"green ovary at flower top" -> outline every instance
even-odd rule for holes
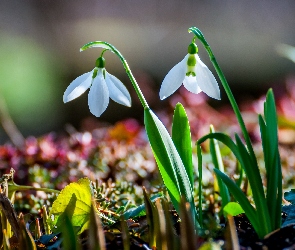
[[[216,99],[220,100],[220,91],[216,80],[212,73],[204,63],[200,59],[198,55],[198,49],[196,44],[193,41],[188,47],[188,53],[181,62],[175,65],[168,73],[164,79],[161,86],[160,92],[160,96],[161,100],[165,99],[176,91],[180,87],[182,83],[187,90],[195,94],[197,94],[203,91],[205,93],[209,96]]]
[[[101,115],[106,109],[109,103],[109,98],[120,104],[130,107],[131,105],[131,98],[129,93],[127,89],[124,85],[119,79],[112,75],[107,72],[105,68],[105,61],[103,57],[99,57],[96,62],[96,67],[91,71],[80,76],[73,81],[68,87],[64,93],[63,98],[64,103],[68,102],[78,97],[82,94],[89,88],[88,101],[89,108],[91,113],[97,117],[101,116]]]

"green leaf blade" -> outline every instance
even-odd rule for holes
[[[162,123],[154,113],[149,108],[145,108],[144,113],[144,118],[146,131],[149,139],[150,144],[152,149],[161,174],[164,182],[167,188],[175,209],[179,212],[179,205],[181,196],[184,196],[187,201],[191,204],[192,213],[193,213],[195,217],[195,208],[194,201],[192,193],[192,188],[185,168],[182,161],[172,140],[168,132]]]
[[[257,233],[258,233],[259,237],[263,237],[264,236],[264,232],[260,225],[256,210],[253,208],[246,196],[242,191],[235,183],[235,182],[231,180],[228,176],[217,169],[214,169],[215,173],[220,177],[227,187],[237,201],[238,201],[242,208],[245,212],[252,225]]]
[[[226,213],[232,216],[236,216],[240,214],[245,213],[244,209],[243,209],[239,203],[235,202],[230,202],[226,204],[223,209]]]
[[[60,193],[57,198],[53,203],[52,208],[49,215],[49,218],[54,217],[54,220],[49,219],[49,223],[51,224],[54,232],[56,232],[60,230],[67,216],[71,221],[72,225],[75,227],[79,227],[80,229],[78,233],[82,233],[88,226],[89,222],[92,196],[93,196],[93,191],[91,183],[88,178],[83,178],[76,182],[72,183],[66,186]]]
[[[263,146],[265,165],[267,173],[267,193],[266,197],[270,215],[272,219],[272,229],[275,230],[281,226],[281,215],[282,193],[282,179],[281,164],[278,146],[278,126],[275,101],[273,92],[270,88],[266,96],[266,100],[264,104],[264,116],[265,122],[261,116],[259,116],[259,121]]]
[[[175,107],[172,126],[172,139],[177,150],[181,158],[189,178],[191,186],[193,187],[194,183],[193,167],[192,158],[192,145],[190,127],[189,123],[184,107],[179,103],[177,103]]]

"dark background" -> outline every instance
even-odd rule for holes
[[[62,130],[67,122],[79,128],[83,119],[91,115],[88,109],[86,92],[79,98],[67,104],[63,104],[62,95],[67,86],[78,76],[92,69],[101,50],[94,48],[80,53],[79,48],[90,41],[101,40],[111,43],[125,56],[149,103],[155,110],[164,106],[167,102],[160,102],[158,96],[159,87],[163,78],[171,68],[184,57],[192,37],[186,30],[194,25],[202,30],[227,78],[230,85],[238,99],[254,96],[258,96],[270,86],[283,85],[286,77],[295,71],[294,64],[277,53],[275,48],[282,43],[295,46],[295,0],[277,1],[248,1],[244,0],[206,1],[172,0],[168,1],[150,0],[131,0],[127,1],[111,0],[98,1],[90,0],[77,1],[71,0],[28,0],[24,1],[1,0],[0,5],[0,97],[5,100],[8,109],[14,121],[24,135],[35,135]],[[99,120],[113,122],[126,117],[142,118],[142,109],[120,62],[114,55],[108,52],[105,56],[106,60],[106,69],[124,82],[132,95],[133,107],[129,108],[111,102],[109,107]],[[213,70],[203,46],[198,42],[200,58]],[[0,127],[0,142],[6,139],[4,132]],[[210,100],[212,106],[221,105],[218,101]],[[221,102],[228,102],[223,92]]]

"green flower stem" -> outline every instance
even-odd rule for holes
[[[106,49],[111,51],[118,56],[121,61],[132,84],[139,98],[141,103],[144,108],[148,108],[149,107],[137,83],[135,78],[132,73],[127,62],[121,53],[112,45],[106,42],[100,41],[95,41],[86,44],[79,50],[82,51],[83,51],[89,48],[96,47],[98,47]]]
[[[194,27],[190,27],[188,31],[194,33],[197,38],[201,41],[205,48],[214,67],[219,77],[227,95],[234,111],[241,128],[248,149],[252,158],[256,161],[256,158],[254,152],[249,135],[244,122],[242,116],[235,99],[230,88],[224,75],[216,60],[214,55],[210,47],[201,31],[198,28]]]

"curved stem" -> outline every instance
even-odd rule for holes
[[[141,103],[144,108],[148,108],[149,107],[137,83],[135,78],[132,73],[127,62],[121,53],[112,45],[106,42],[100,41],[94,41],[96,42],[91,42],[84,45],[80,50],[81,51],[83,51],[89,48],[96,47],[98,47],[106,49],[111,51],[118,56],[121,61],[132,84],[139,98]]]
[[[197,38],[201,41],[205,48],[214,67],[218,75],[227,95],[241,128],[248,149],[253,160],[257,161],[254,152],[250,138],[249,134],[247,130],[243,119],[240,111],[231,90],[223,73],[217,62],[213,53],[210,47],[201,31],[198,28],[194,27],[190,27],[188,31],[194,33]]]
[[[14,191],[42,191],[50,193],[60,193],[60,191],[58,190],[48,188],[44,188],[38,187],[29,186],[17,185],[15,184],[11,186],[9,184],[9,191],[13,192]]]

